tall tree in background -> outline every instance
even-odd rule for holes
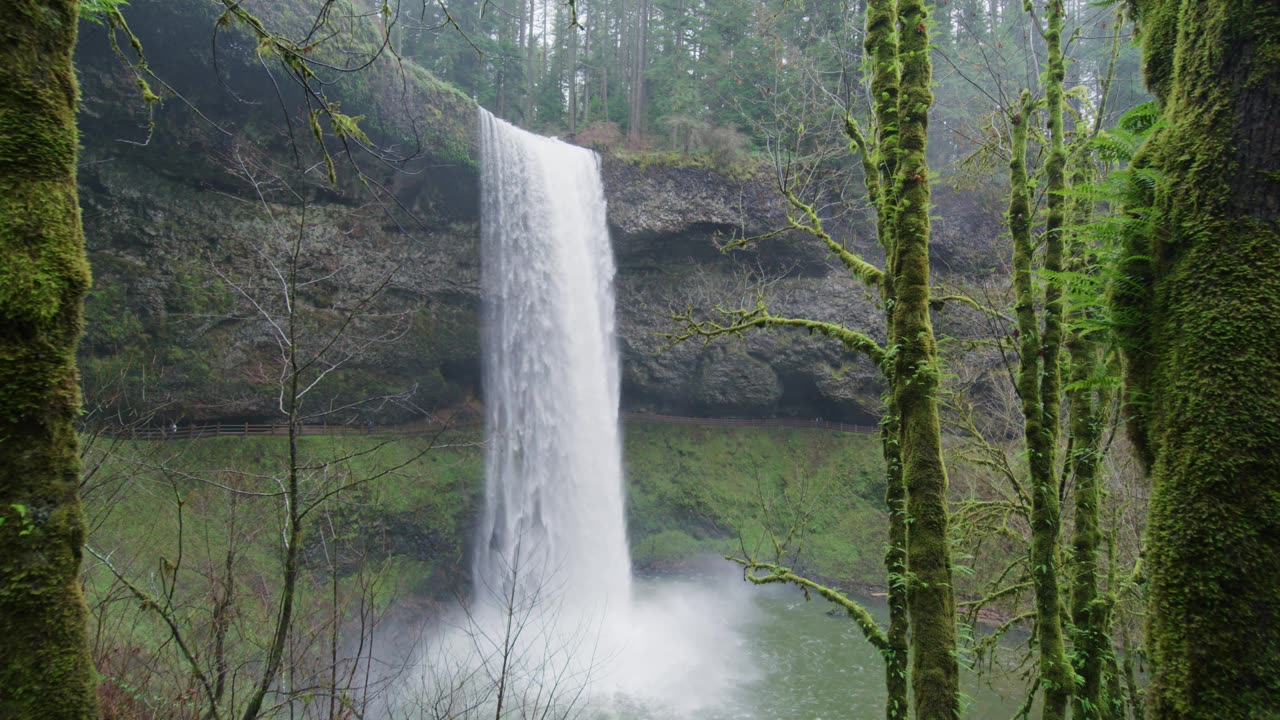
[[[1149,468],[1153,490],[1147,546],[1151,611],[1148,642],[1154,665],[1150,703],[1156,720],[1280,717],[1280,483],[1280,273],[1280,52],[1280,6],[1271,0],[1136,0],[1147,83],[1161,103],[1165,125],[1151,137],[1136,163],[1152,169],[1160,179],[1148,196],[1149,230],[1129,237],[1125,273],[1136,281],[1117,287],[1115,301],[1124,323],[1131,430]]]
[[[73,0],[7,0],[0,5],[0,524],[0,717],[18,720],[89,720],[96,717],[95,676],[85,639],[85,609],[78,578],[85,531],[78,497],[79,471],[78,441],[73,423],[81,405],[74,352],[81,334],[83,298],[90,284],[76,186],[77,133],[75,122],[77,87],[71,60],[77,29],[77,3]]]

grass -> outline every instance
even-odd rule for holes
[[[699,428],[634,422],[627,428],[625,453],[628,493],[628,525],[634,563],[638,566],[679,562],[700,554],[739,554],[743,547],[770,549],[769,531],[780,537],[807,515],[793,548],[799,555],[787,561],[811,573],[861,584],[877,584],[882,574],[880,563],[886,525],[882,511],[883,467],[876,436],[811,430],[748,428]]]
[[[628,531],[637,567],[678,563],[700,555],[733,553],[766,544],[769,530],[780,536],[807,515],[792,562],[822,576],[867,583],[878,579],[884,530],[882,465],[876,436],[800,429],[704,428],[636,422],[627,426],[624,458],[628,496]],[[242,545],[246,565],[266,573],[278,560],[274,537],[261,537],[264,526],[280,529],[281,504],[273,498],[236,498],[214,483],[258,493],[274,493],[287,465],[287,445],[281,437],[226,437],[207,440],[115,443],[85,493],[93,544],[107,551],[126,551],[133,563],[153,568],[178,545],[179,502],[189,560],[216,564],[236,522],[260,525]],[[459,584],[465,546],[483,490],[483,461],[477,434],[460,433],[439,439],[434,449],[428,438],[387,438],[364,436],[302,438],[298,449],[312,497],[344,487],[313,520],[324,521],[327,532],[377,535],[374,557],[400,557],[429,576],[412,585],[447,593]]]

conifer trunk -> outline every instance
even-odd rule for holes
[[[96,717],[95,678],[85,636],[86,613],[78,579],[85,529],[77,492],[79,483],[78,442],[73,422],[81,406],[74,352],[81,333],[83,297],[90,283],[81,226],[75,175],[78,140],[75,122],[77,91],[71,56],[76,37],[77,9],[74,0],[6,0],[0,3],[0,519],[0,717],[16,720],[91,720]]]
[[[1153,135],[1134,164],[1152,169],[1158,180],[1148,199],[1157,212],[1153,230],[1130,235],[1124,272],[1136,281],[1117,287],[1115,298],[1126,344],[1129,422],[1137,445],[1149,466],[1152,488],[1146,558],[1150,584],[1149,646],[1155,666],[1149,696],[1155,720],[1280,717],[1280,438],[1280,137],[1280,58],[1275,50],[1280,31],[1280,6],[1272,0],[1224,0],[1212,2],[1140,0],[1137,4],[1147,81],[1161,103],[1166,125]]]

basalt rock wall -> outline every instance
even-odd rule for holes
[[[477,168],[473,156],[475,109],[470,100],[408,63],[383,62],[370,71],[337,77],[326,92],[363,123],[376,149],[372,153],[325,136],[340,179],[331,185],[307,125],[307,97],[284,77],[267,74],[243,31],[215,30],[216,16],[200,0],[145,0],[130,6],[130,17],[160,82],[151,85],[165,100],[152,115],[141,101],[132,75],[109,48],[103,28],[85,26],[78,57],[82,84],[81,200],[95,278],[81,354],[88,407],[104,414],[184,421],[269,418],[279,413],[282,384],[291,382],[290,358],[300,359],[307,411],[335,422],[397,422],[479,400],[481,299]],[[815,240],[798,233],[781,234],[740,251],[721,253],[724,242],[785,228],[787,213],[768,172],[746,165],[725,169],[695,158],[619,153],[601,157],[615,255],[624,404],[629,410],[739,417],[785,415],[865,422],[877,415],[880,388],[875,367],[824,338],[786,331],[753,332],[738,340],[672,342],[673,313],[753,306],[762,287],[772,310],[875,329],[882,313],[864,287],[850,280]],[[943,270],[972,278],[995,266],[999,219],[958,195],[939,195],[934,258]],[[377,43],[368,30],[352,26],[350,44]],[[868,237],[868,230],[840,225],[841,236]]]

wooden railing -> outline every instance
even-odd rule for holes
[[[725,428],[753,427],[787,429],[814,429],[839,432],[864,433],[878,433],[878,427],[830,421],[819,418],[766,418],[744,419],[689,417],[625,411],[622,415],[624,421]],[[271,424],[218,422],[216,423],[131,427],[111,429],[105,433],[111,436],[139,440],[187,440],[231,436],[288,436],[287,424]],[[399,425],[345,424],[305,424],[300,427],[300,435],[307,436],[397,435],[412,436],[438,432],[447,429],[472,429],[484,426],[481,418],[472,416],[432,422],[425,421]]]
[[[750,427],[792,429],[814,429],[858,433],[874,433],[879,431],[879,427],[831,421],[820,418],[761,418],[743,419],[691,417],[632,412],[626,412],[622,414],[625,420],[633,421],[695,426],[736,428],[737,427]]]
[[[185,440],[232,436],[288,436],[288,424],[222,423],[188,424],[155,427],[151,426],[113,429],[106,431],[108,435],[138,440]],[[399,425],[349,425],[305,424],[300,426],[299,433],[304,436],[402,435],[406,436],[419,435],[444,429],[460,429],[480,427],[483,423],[477,420],[468,422],[432,423],[421,422]]]

